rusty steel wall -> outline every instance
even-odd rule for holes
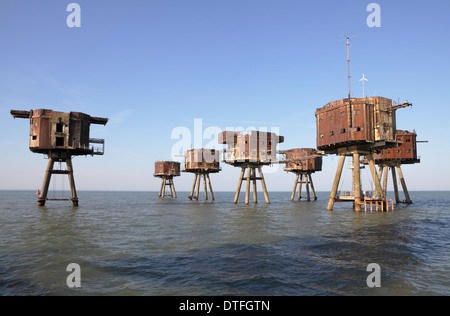
[[[51,149],[51,118],[52,110],[47,110],[42,109],[38,110],[32,110],[30,113],[30,148],[33,152],[34,149],[44,149],[46,150]]]
[[[69,130],[70,138],[68,141],[68,146],[75,149],[76,148],[89,149],[90,127],[90,116],[85,114],[76,112],[72,112],[70,115]]]
[[[29,146],[31,151],[37,153],[47,153],[50,151],[65,151],[73,155],[81,155],[94,154],[90,144],[90,124],[98,124],[107,125],[108,119],[104,118],[93,118],[86,114],[78,112],[72,112],[68,113],[55,111],[46,109],[38,109],[29,111],[20,111],[12,110],[11,115],[16,118],[30,118],[30,139]]]
[[[207,171],[216,172],[220,171],[220,162],[219,151],[212,149],[194,149],[186,151],[184,155],[185,159],[184,170],[193,170],[191,171],[200,170]]]
[[[315,172],[322,171],[322,164],[323,160],[321,156],[317,158],[317,153],[316,149],[308,148],[297,148],[299,149],[294,149],[283,151],[287,162],[286,163],[285,171],[304,172],[311,172],[311,173]]]
[[[154,176],[180,176],[180,165],[182,165],[178,162],[170,161],[158,161],[160,162],[155,162],[155,169]]]
[[[397,130],[396,139],[401,143],[398,147],[394,148],[384,149],[374,155],[375,162],[378,163],[393,161],[404,163],[415,163],[419,162],[417,151],[417,145],[416,141],[417,135],[415,132],[411,132],[402,130]]]
[[[235,144],[237,141],[237,137],[240,133],[239,132],[231,131],[224,131],[218,135],[218,143],[226,145],[227,144]]]
[[[375,97],[369,98],[359,98],[345,99],[331,102],[322,108],[316,109],[317,141],[317,149],[326,151],[358,144],[364,143],[368,144],[380,141],[386,141],[391,142],[395,141],[395,111],[391,110],[392,104],[392,100],[385,98]]]
[[[229,131],[219,134],[219,143],[227,145],[225,162],[230,163],[249,162],[262,163],[269,163],[277,161],[276,150],[278,144],[284,142],[284,137],[276,135],[275,133],[254,131],[244,132],[232,132]]]
[[[51,127],[51,147],[57,149],[75,149],[69,146],[69,133],[70,117],[70,113],[56,112],[52,112],[51,121],[52,126]],[[61,125],[61,131],[58,131],[58,125]]]

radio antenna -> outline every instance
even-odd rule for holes
[[[353,126],[353,116],[352,111],[353,113],[353,108],[351,102],[352,91],[351,90],[351,73],[350,54],[350,39],[356,36],[346,36],[346,38],[341,40],[346,40],[347,44],[347,53],[348,73],[348,89],[349,87],[348,96],[348,107],[349,105],[348,114],[348,125],[351,129]]]
[[[347,45],[346,43],[347,49],[347,55],[348,73],[348,89],[349,87],[348,98],[350,99],[352,95],[351,78],[351,69],[350,50],[350,39],[351,39],[357,36],[355,35],[351,36],[346,36],[345,41],[346,39]]]
[[[348,37],[346,38],[347,42],[347,54],[348,72],[348,86],[349,90],[348,97],[350,99],[352,94],[351,91],[351,71],[350,54],[350,38]]]

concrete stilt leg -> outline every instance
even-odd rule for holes
[[[396,168],[397,170],[404,193],[407,205],[408,204],[412,204],[406,184],[406,182],[403,176],[403,174],[400,166],[397,166]]]
[[[49,161],[47,167],[42,187],[40,196],[38,202],[38,206],[45,206],[46,201],[48,193],[49,186],[55,161],[54,160],[53,158],[49,157]]]
[[[393,181],[394,191],[395,196],[396,204],[399,204],[400,202],[398,186],[396,174],[395,167],[391,167],[392,177]]]
[[[301,194],[302,196],[302,192],[303,178],[303,174],[300,174],[299,186],[298,197],[298,201],[300,201],[302,197]]]
[[[383,195],[383,190],[381,186],[380,178],[378,176],[376,172],[376,168],[372,153],[366,156],[366,158],[368,161],[369,166],[371,171],[372,177],[374,181],[375,187],[375,197],[383,200],[386,198]]]
[[[211,197],[211,198],[214,202],[215,199],[212,187],[211,182],[209,175],[210,174],[206,174],[207,179],[210,191]]]
[[[385,198],[387,197],[387,193],[388,177],[388,166],[384,166],[383,171],[383,194]]]
[[[294,185],[294,187],[291,197],[291,201],[295,200],[294,199],[297,187],[300,175],[300,174],[297,173]]]
[[[312,200],[310,198],[310,185],[309,178],[307,174],[305,174],[306,189],[307,195],[307,201],[308,201]]]
[[[250,185],[251,173],[251,167],[248,167],[247,170],[247,178],[246,189],[245,204],[249,204]]]
[[[201,180],[201,176],[202,175],[198,174],[197,185],[196,190],[196,194],[194,198],[198,201],[199,197],[200,184]]]
[[[239,197],[241,189],[244,176],[245,172],[245,167],[242,167],[241,173],[240,176],[238,185],[237,190],[235,195],[234,204],[237,204]]]
[[[193,184],[190,195],[188,198],[191,200],[193,199],[196,185],[197,181],[199,175],[196,172]]]
[[[166,182],[166,177],[163,177],[163,189],[162,198],[165,198]]]
[[[346,156],[342,155],[341,154],[337,169],[336,174],[331,193],[329,201],[327,208],[328,211],[332,211],[334,206],[335,201],[337,194],[337,192],[339,185]]]
[[[266,185],[262,171],[262,168],[260,167],[258,167],[259,175],[260,173],[261,182],[265,198],[267,204],[271,204],[270,203],[269,195],[268,194]]]
[[[164,178],[162,178],[162,180],[160,190],[158,197],[161,198],[162,196],[163,188],[165,184]]]
[[[204,189],[205,193],[205,200],[209,200],[208,199],[207,185],[206,174],[203,174]]]
[[[254,204],[257,204],[257,191],[256,174],[256,169],[254,168],[252,168],[253,190],[253,198]]]
[[[77,194],[74,177],[73,172],[72,158],[68,158],[66,161],[68,173],[68,176],[71,189],[72,201],[74,206],[78,206],[79,205],[79,201],[77,195]]]
[[[307,175],[309,176],[310,184],[311,184],[311,188],[313,196],[314,201],[316,201],[318,199],[316,194],[312,178],[312,175],[311,174]]]
[[[170,179],[170,180],[174,195],[174,198],[177,198],[177,196],[174,183],[173,180],[173,178]]]
[[[355,201],[355,211],[360,212],[361,210],[361,186],[360,165],[360,154],[358,153],[354,153],[353,156],[353,177],[354,191],[353,193]]]

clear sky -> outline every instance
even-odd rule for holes
[[[41,187],[46,165],[45,156],[31,153],[28,148],[29,126],[27,120],[14,120],[8,112],[12,109],[26,110],[44,108],[67,112],[76,111],[111,119],[107,126],[93,126],[91,136],[106,139],[106,155],[98,157],[79,157],[73,160],[78,190],[159,190],[160,181],[152,177],[155,160],[172,160],[171,151],[180,139],[172,139],[172,132],[180,127],[194,132],[194,119],[202,119],[203,128],[252,127],[277,128],[286,141],[279,148],[315,147],[315,110],[329,102],[346,97],[348,92],[345,35],[354,35],[351,45],[353,95],[359,98],[362,94],[361,79],[363,72],[368,80],[365,87],[366,94],[410,101],[414,107],[397,111],[397,128],[417,131],[419,140],[428,140],[429,144],[419,144],[420,165],[404,166],[404,173],[410,190],[450,190],[449,140],[445,128],[449,125],[450,1],[377,0],[381,10],[381,27],[370,28],[365,21],[370,13],[365,10],[372,1],[357,0],[347,1],[324,0],[312,1],[288,0],[74,0],[81,8],[81,27],[69,28],[65,21],[70,13],[65,10],[72,1],[56,0],[37,1],[1,0],[0,5],[0,189],[36,189]],[[291,190],[295,176],[276,169],[265,170],[269,191]],[[338,158],[330,155],[324,158],[324,170],[314,176],[316,189],[330,191]],[[235,191],[239,170],[223,164],[223,172],[211,177],[216,190]],[[194,175],[184,174],[175,181],[178,191],[189,190]],[[203,138],[203,146],[212,140]]]

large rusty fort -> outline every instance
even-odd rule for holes
[[[396,118],[396,110],[412,105],[407,102],[397,106],[391,99],[379,97],[371,97],[367,98],[350,98],[332,102],[316,110],[317,134],[317,149],[322,151],[326,154],[334,154],[340,157],[327,209],[333,211],[334,203],[348,201],[353,202],[356,211],[360,211],[362,205],[375,203],[376,206],[380,205],[383,210],[389,208],[389,202],[386,198],[385,190],[382,189],[380,179],[377,173],[374,155],[382,150],[398,147],[402,142],[397,139]],[[352,194],[338,195],[338,189],[346,157],[353,158]],[[373,182],[376,190],[368,196],[363,196],[361,185],[361,160],[363,156],[370,169]],[[394,208],[392,202],[390,207]]]

